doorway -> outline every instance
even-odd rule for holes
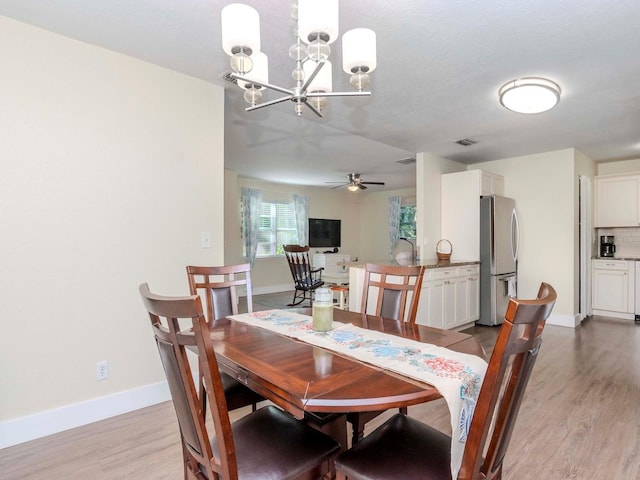
[[[592,205],[592,178],[584,176],[579,176],[579,307],[580,305],[579,318],[580,322],[585,318],[592,314],[591,305],[591,270],[590,266],[593,246]]]

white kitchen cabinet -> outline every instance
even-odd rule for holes
[[[461,267],[427,269],[423,282],[417,317],[417,323],[434,327],[448,329],[457,328],[479,319],[479,265]]]
[[[595,227],[619,227],[632,226],[636,227],[640,225],[640,175],[622,175],[618,176],[595,177]]]
[[[481,188],[480,195],[497,195],[504,196],[504,178],[503,176],[484,171],[480,171],[481,173]]]
[[[452,259],[479,261],[479,239],[480,223],[479,200],[480,196],[493,194],[504,195],[504,181],[502,176],[480,170],[470,170],[441,175],[441,237],[449,240],[452,244]]]
[[[479,264],[450,267],[426,268],[424,276],[419,299],[416,323],[433,327],[449,329],[458,328],[471,323],[479,318]],[[362,290],[364,279],[364,267],[351,267],[349,274],[349,310],[359,312],[361,308]]]
[[[444,315],[444,280],[434,280],[423,282],[419,304],[417,318],[417,323],[423,324],[442,329],[445,328]]]
[[[467,312],[466,322],[479,320],[479,265],[475,265],[471,265],[459,267],[459,275],[464,277],[467,282],[466,288]]]
[[[467,322],[468,314],[468,277],[458,277],[452,281],[455,291],[453,291],[455,303],[454,308],[453,315],[449,315],[447,319],[449,322],[445,324],[445,328],[450,329]]]
[[[469,321],[475,321],[479,319],[479,274],[477,273],[469,276],[468,295],[468,299],[469,303],[468,307],[469,317]]]
[[[594,315],[604,315],[622,318],[633,319],[635,306],[635,263],[631,261],[593,259],[592,264],[592,307]]]

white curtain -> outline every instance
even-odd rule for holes
[[[393,251],[395,245],[399,238],[401,207],[402,202],[401,197],[397,196],[395,197],[389,197],[388,202],[389,202],[388,209],[389,214],[388,223],[388,229],[390,245],[389,250],[390,256]]]
[[[303,195],[293,194],[293,202],[295,215],[298,240],[298,244],[304,246],[308,245],[308,223],[309,201],[308,197]]]
[[[260,189],[246,188],[241,188],[241,197],[243,217],[242,219],[243,239],[247,260],[252,268],[256,257],[258,242],[258,235],[261,205],[262,201]]]

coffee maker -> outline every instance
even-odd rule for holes
[[[614,236],[610,235],[604,235],[600,237],[600,257],[614,257],[615,252],[616,250],[614,242]]]

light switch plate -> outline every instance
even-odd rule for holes
[[[207,231],[203,231],[201,234],[201,247],[204,248],[211,248],[211,233]]]

